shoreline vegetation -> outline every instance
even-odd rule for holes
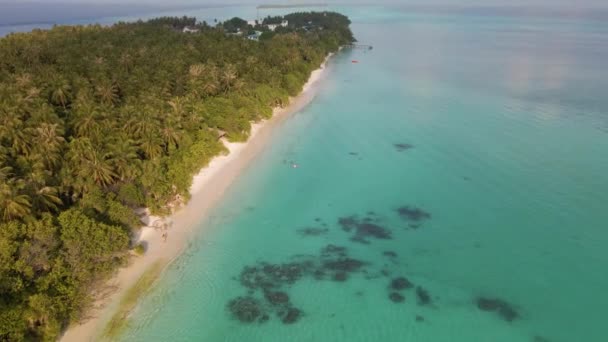
[[[170,260],[179,254],[191,228],[260,149],[273,124],[283,113],[297,110],[310,100],[312,84],[321,73],[317,70],[326,57],[354,41],[347,17],[334,12],[307,12],[266,19],[254,27],[238,17],[212,27],[193,18],[163,18],[112,25],[67,26],[10,35],[0,41],[0,340],[31,340],[54,341],[62,335],[64,340],[91,340],[99,331],[101,322],[112,322],[105,334],[111,335],[123,328],[115,321],[124,319]],[[172,214],[166,243],[153,227],[142,228],[136,210],[147,206],[147,225],[153,225],[156,218]],[[271,30],[264,24],[279,21],[290,23]],[[258,40],[247,39],[255,31],[261,32]],[[116,285],[114,289],[106,283],[111,276]],[[133,256],[144,248],[144,256]],[[253,123],[268,120],[268,124]]]
[[[147,252],[141,257],[135,258],[131,264],[120,269],[117,275],[110,279],[107,286],[113,289],[112,293],[99,299],[96,303],[92,318],[82,323],[71,326],[60,339],[64,342],[71,342],[109,340],[118,336],[128,325],[128,315],[137,303],[137,299],[146,294],[155,283],[141,280],[149,276],[149,271],[156,275],[154,279],[158,278],[165,267],[181,254],[188,240],[194,233],[193,228],[221,198],[223,193],[247,166],[264,148],[274,129],[290,114],[298,111],[307,105],[315,96],[317,89],[317,84],[321,79],[327,63],[333,54],[330,53],[320,68],[312,72],[310,78],[299,95],[290,99],[288,106],[275,108],[272,118],[253,124],[250,139],[243,143],[232,143],[225,141],[225,145],[230,152],[224,155],[217,156],[195,176],[190,190],[191,198],[189,202],[170,216],[164,218],[144,214],[142,220],[149,223],[140,230],[140,235],[137,241],[147,244]],[[151,224],[159,220],[172,223],[172,228],[167,229],[170,235],[164,243],[161,233]],[[147,284],[142,286],[137,284]]]
[[[116,312],[105,326],[102,335],[102,337],[110,339],[118,337],[127,325],[128,315],[135,307],[142,296],[149,291],[162,272],[163,266],[162,261],[158,261],[147,269],[134,285],[127,290],[121,300]]]

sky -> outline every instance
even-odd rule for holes
[[[600,7],[608,10],[608,0],[0,0],[0,25],[13,25],[37,23],[54,23],[63,22],[73,19],[81,19],[128,15],[156,11],[160,9],[176,9],[194,6],[201,7],[234,4],[247,4],[251,5],[265,3],[290,4],[308,2],[325,2],[331,4],[377,4],[381,3],[420,6],[475,6],[492,7],[496,6],[505,7],[534,7],[549,8],[554,10],[578,12]]]
[[[520,5],[549,6],[549,7],[558,6],[579,7],[593,5],[608,5],[606,0],[319,0],[215,0],[0,0],[0,5],[4,3],[30,3],[34,2],[50,4],[51,3],[66,3],[89,4],[101,5],[108,4],[130,4],[159,6],[165,6],[169,4],[205,5],[206,4],[248,4],[271,3],[291,3],[314,2],[339,3],[367,3],[416,4],[429,5],[427,4],[472,5],[476,5],[493,6],[497,5],[504,6]]]

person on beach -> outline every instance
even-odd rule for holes
[[[163,232],[162,237],[164,242],[168,241],[167,240],[168,234],[165,230],[165,232]]]

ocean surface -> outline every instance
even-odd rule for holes
[[[122,341],[455,341],[504,342],[608,341],[608,268],[608,22],[583,16],[519,15],[497,11],[458,11],[397,7],[333,7],[351,17],[353,30],[360,43],[373,45],[373,50],[344,50],[332,59],[318,95],[308,107],[284,120],[261,155],[251,164],[201,226],[182,256],[178,258],[132,314]],[[204,19],[255,16],[254,8],[236,7],[185,13]]]

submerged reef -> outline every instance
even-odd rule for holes
[[[256,321],[260,319],[263,315],[264,310],[261,302],[256,299],[252,297],[246,296],[248,297],[238,297],[232,300],[228,304],[228,308],[235,318],[244,323],[251,323]]]
[[[398,277],[393,279],[392,280],[390,286],[393,290],[400,290],[412,288],[414,286],[407,278],[403,277]]]
[[[298,233],[303,236],[317,236],[325,234],[329,232],[329,228],[313,227],[306,227],[304,228],[298,229]]]
[[[403,219],[407,221],[414,222],[418,222],[429,219],[431,218],[431,214],[421,209],[416,207],[407,206],[403,206],[396,209],[397,213]]]
[[[420,286],[416,286],[416,293],[418,300],[418,304],[421,305],[426,305],[431,303],[431,297],[427,290]]]
[[[394,250],[375,249],[371,244],[372,240],[391,240],[393,231],[384,225],[389,220],[371,210],[362,215],[354,215],[339,217],[334,228],[346,232],[349,240],[365,246],[355,248],[371,249],[372,254],[380,258],[378,265],[358,258],[346,247],[338,244],[329,243],[319,249],[317,253],[293,255],[280,262],[271,262],[261,261],[244,266],[236,279],[247,293],[228,301],[226,307],[231,316],[244,324],[263,323],[275,318],[284,324],[294,324],[305,316],[305,310],[293,304],[289,289],[302,280],[324,281],[335,282],[338,287],[354,278],[384,283],[387,299],[393,303],[403,305],[416,302],[418,306],[436,308],[434,301],[439,297],[433,297],[425,287],[420,284],[416,284],[403,274],[403,264],[399,259],[399,254]],[[487,297],[479,297],[475,299],[476,306],[483,311],[496,313],[504,320],[510,322],[518,318],[519,314],[512,305],[502,299]],[[431,214],[418,207],[406,205],[393,210],[412,228],[417,228],[425,221],[431,218]],[[293,230],[303,236],[316,236],[330,233],[331,228],[321,218],[316,217],[314,225]],[[418,314],[414,316],[416,322],[424,322],[426,318]],[[355,292],[355,297],[362,298],[365,293],[360,290]],[[410,290],[411,296],[405,293]]]
[[[410,149],[414,147],[413,145],[405,143],[396,143],[392,145],[394,146],[394,147],[398,152],[402,152]]]
[[[373,222],[378,220],[374,217],[364,217],[363,219],[359,219],[356,215],[351,215],[353,216],[342,217],[338,219],[338,223],[344,232],[354,233],[353,234],[350,239],[355,242],[368,243],[370,238],[381,239],[392,239],[392,234],[391,230]]]
[[[248,290],[249,295],[238,297],[229,301],[227,307],[232,316],[243,323],[264,322],[270,319],[269,314],[273,313],[285,324],[295,323],[303,314],[302,310],[292,305],[289,294],[285,290],[306,276],[316,280],[330,280],[340,282],[348,281],[350,274],[361,271],[367,263],[349,256],[345,247],[329,244],[321,249],[317,256],[295,256],[292,261],[281,263],[260,262],[254,265],[245,266],[242,270],[238,279],[243,287]],[[257,293],[261,293],[263,300],[259,300],[253,296]]]
[[[395,292],[391,292],[389,295],[389,298],[392,302],[397,303],[401,303],[405,301],[405,297],[399,293]]]
[[[398,254],[396,252],[392,251],[385,251],[384,250],[383,255],[388,257],[390,258],[394,258],[398,257]]]
[[[495,298],[481,297],[476,298],[476,304],[479,309],[483,311],[496,312],[504,321],[511,322],[519,317],[518,313],[511,304],[501,299]]]

